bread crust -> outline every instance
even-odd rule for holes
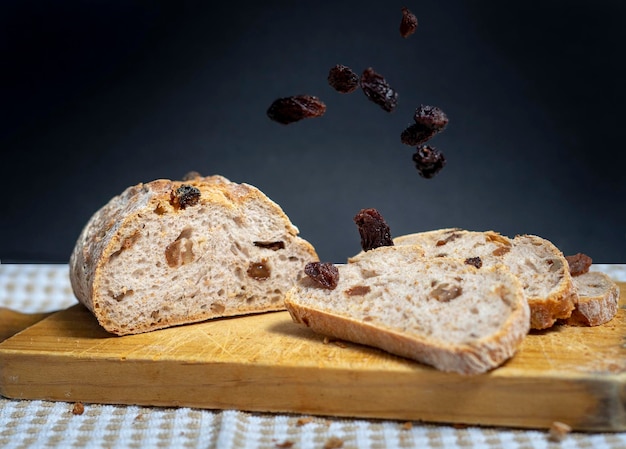
[[[515,354],[529,330],[530,309],[524,298],[519,280],[503,265],[488,267],[480,270],[469,266],[465,267],[455,260],[459,276],[487,276],[494,273],[505,274],[506,284],[493,288],[505,288],[514,305],[511,312],[498,323],[498,330],[488,335],[458,343],[447,342],[429,335],[405,331],[391,324],[382,326],[379,322],[372,323],[350,314],[317,304],[315,298],[321,291],[305,278],[288,292],[285,302],[292,319],[311,328],[314,332],[382,349],[388,352],[424,363],[446,372],[454,372],[466,375],[484,373],[500,365]],[[443,259],[422,259],[401,268],[417,283],[428,281],[419,274],[426,266],[447,262]],[[342,291],[351,289],[345,278],[347,265],[339,265],[339,284],[335,291],[325,294],[341,302]],[[451,306],[450,313],[466,319],[471,313],[466,310],[455,309]],[[396,306],[401,308],[405,307],[409,292],[406,298],[398,294]],[[407,246],[386,247],[385,252],[409,250]],[[380,257],[380,270],[384,272],[388,259],[384,255]],[[348,265],[362,261],[366,255],[349,260]],[[361,310],[365,307],[370,307],[371,303],[365,302],[354,307]],[[372,271],[364,277],[375,276]],[[371,268],[364,268],[362,272],[367,273]],[[406,314],[414,312],[409,308]]]
[[[235,183],[222,176],[215,175],[182,181],[159,179],[129,187],[93,214],[78,237],[69,261],[71,286],[77,299],[89,309],[107,331],[119,335],[137,333],[224,316],[284,309],[282,295],[299,277],[305,262],[318,259],[314,247],[307,241],[298,236],[299,232],[281,208],[258,189],[246,183]],[[228,292],[219,302],[210,298],[197,298],[192,301],[185,289],[191,288],[190,274],[193,267],[196,285],[220,283],[209,274],[202,278],[201,271],[210,273],[214,259],[227,266],[229,245],[248,245],[242,251],[255,258],[267,257],[268,263],[283,267],[281,276],[290,278],[288,287],[284,281],[274,288],[281,290],[280,300],[248,304],[243,296],[232,293],[234,285],[224,285]],[[200,193],[197,205],[180,207],[173,195],[182,185],[196,189]],[[168,302],[157,297],[177,283],[181,284],[181,298],[171,298],[169,302],[174,310],[178,299],[185,301],[185,312],[167,312]],[[252,245],[254,240],[279,240],[287,247],[278,251]],[[175,245],[152,248],[152,240],[176,244],[177,237],[188,246],[181,249]],[[114,277],[134,278],[123,270],[138,272],[136,284],[132,279],[124,279],[125,284],[112,287],[118,280]],[[244,233],[246,242],[230,242],[228,236],[233,232]],[[146,255],[134,254],[143,244],[146,248]],[[271,282],[277,282],[273,277],[263,285],[271,292]],[[244,275],[241,284],[255,282]],[[140,295],[137,285],[147,286]],[[135,315],[133,324],[122,324],[131,319]],[[152,281],[155,286],[152,290],[146,285]],[[143,264],[141,270],[137,270],[138,260]],[[294,258],[294,263],[284,262],[290,257]],[[246,215],[252,212],[258,214],[253,218]],[[148,275],[157,278],[151,281],[147,280]],[[199,288],[199,297],[206,291]],[[169,261],[168,250],[173,254]],[[238,264],[244,256],[239,255]],[[160,308],[150,306],[158,303]],[[284,257],[277,259],[279,253]]]

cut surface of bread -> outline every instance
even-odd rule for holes
[[[299,232],[280,207],[258,189],[248,184],[238,184],[218,175],[196,178],[185,181],[157,180],[132,186],[111,200],[91,217],[78,239],[70,259],[70,278],[75,297],[91,310],[105,330],[118,335],[132,334],[219,317],[284,309],[284,294],[303,274],[304,265],[318,257],[311,243],[298,236]]]
[[[463,259],[479,257],[484,267],[501,263],[506,265],[521,281],[531,312],[531,328],[536,329],[544,329],[550,327],[559,319],[567,319],[571,314],[577,301],[577,296],[565,257],[557,247],[546,239],[533,235],[520,235],[510,238],[493,231],[473,231],[454,228],[448,228],[439,230],[429,231],[399,236],[393,240],[395,245],[418,244],[422,249],[426,257],[453,257]]]
[[[587,326],[597,326],[609,322],[617,313],[620,293],[618,285],[605,273],[590,271],[580,275],[573,276],[573,282],[578,294],[578,302],[575,309],[570,316],[565,322],[570,325]]]
[[[529,330],[529,308],[518,279],[503,264],[478,269],[457,259],[422,257],[419,248],[409,245],[380,247],[350,258],[346,264],[337,265],[339,276],[337,287],[332,290],[320,287],[313,279],[303,278],[287,293],[285,304],[295,322],[304,324],[317,333],[374,347],[430,365],[442,371],[470,374],[482,373],[500,365],[515,353]]]

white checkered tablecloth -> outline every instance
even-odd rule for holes
[[[73,414],[74,404],[63,402],[12,400],[0,397],[0,448],[12,449],[34,447],[57,448],[269,448],[320,449],[333,447],[366,449],[401,448],[439,448],[444,449],[499,448],[626,449],[626,433],[569,433],[559,442],[550,441],[545,431],[435,425],[384,420],[334,419],[293,415],[249,413],[234,410],[216,411],[185,408],[170,408],[85,404],[83,414]],[[67,265],[17,265],[0,265],[0,307],[31,313],[60,310],[76,303],[69,285]],[[591,269],[606,272],[616,280],[626,282],[626,265],[594,265]]]

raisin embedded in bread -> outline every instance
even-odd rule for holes
[[[478,269],[458,259],[422,257],[420,247],[406,246],[385,246],[361,253],[338,266],[339,276],[337,287],[332,290],[321,287],[313,279],[303,278],[288,292],[285,303],[294,321],[306,325],[321,334],[382,349],[397,355],[413,359],[443,371],[471,374],[483,373],[500,365],[515,353],[529,330],[529,308],[518,279],[503,264]]]
[[[78,239],[70,259],[70,279],[75,296],[92,312],[107,331],[119,335],[132,334],[219,317],[284,309],[284,293],[301,277],[306,263],[318,258],[312,245],[298,236],[298,231],[280,207],[252,185],[234,183],[221,176],[200,177],[196,176],[183,181],[158,180],[130,187],[111,200],[91,217]]]
[[[522,283],[531,311],[531,328],[536,329],[544,329],[550,327],[559,319],[567,319],[571,314],[577,301],[577,296],[565,257],[557,247],[546,239],[532,235],[518,235],[514,239],[493,231],[472,231],[455,228],[436,230],[399,236],[394,239],[395,245],[417,244],[422,247],[426,257],[453,257],[462,259],[479,258],[482,267],[500,263],[506,264]]]
[[[597,326],[609,322],[617,314],[619,298],[620,294],[618,285],[605,273],[589,271],[581,275],[573,276],[573,282],[578,294],[578,302],[575,309],[566,321],[568,325],[591,326]]]

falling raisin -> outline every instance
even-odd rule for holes
[[[403,38],[407,38],[411,35],[415,33],[418,25],[418,21],[416,16],[406,7],[402,7],[402,17],[399,29],[400,33]]]
[[[201,193],[199,189],[193,186],[187,184],[183,184],[171,193],[171,198],[170,202],[173,206],[181,209],[185,209],[187,207],[196,205],[199,201]]]
[[[445,156],[435,148],[429,145],[418,147],[417,151],[412,158],[419,173],[423,177],[429,179],[433,177],[445,166],[446,162]]]
[[[339,278],[339,273],[338,269],[334,264],[327,262],[311,262],[306,264],[304,271],[307,276],[315,281],[324,288],[331,290],[336,288]]]
[[[389,227],[380,213],[374,208],[367,209],[363,209],[353,218],[356,224],[361,237],[361,248],[366,251],[383,246],[394,246]]]
[[[569,265],[569,271],[572,276],[577,276],[588,272],[590,267],[592,263],[592,258],[582,253],[576,253],[578,254],[567,256],[565,257]]]
[[[446,114],[439,108],[435,106],[425,105],[420,105],[416,110],[414,114],[414,121],[418,124],[423,125],[437,132],[442,131],[448,124],[449,120]]]
[[[432,138],[438,132],[424,125],[419,123],[415,123],[407,127],[401,134],[401,142],[406,145],[413,146],[417,146],[422,144],[426,142]]]
[[[298,95],[294,96],[276,99],[270,106],[267,111],[268,117],[272,120],[285,125],[307,118],[321,117],[326,112],[326,105],[317,97],[309,95]]]
[[[367,98],[377,104],[387,112],[391,112],[396,108],[398,95],[396,91],[390,87],[384,77],[376,72],[370,67],[363,71],[360,81],[360,85]]]
[[[351,93],[359,87],[359,78],[357,74],[348,67],[343,65],[338,64],[330,69],[328,76],[328,81],[329,85],[339,92],[342,93]]]
[[[482,261],[480,257],[470,257],[466,259],[465,259],[464,263],[470,265],[471,265],[477,268],[481,268],[482,266]]]

